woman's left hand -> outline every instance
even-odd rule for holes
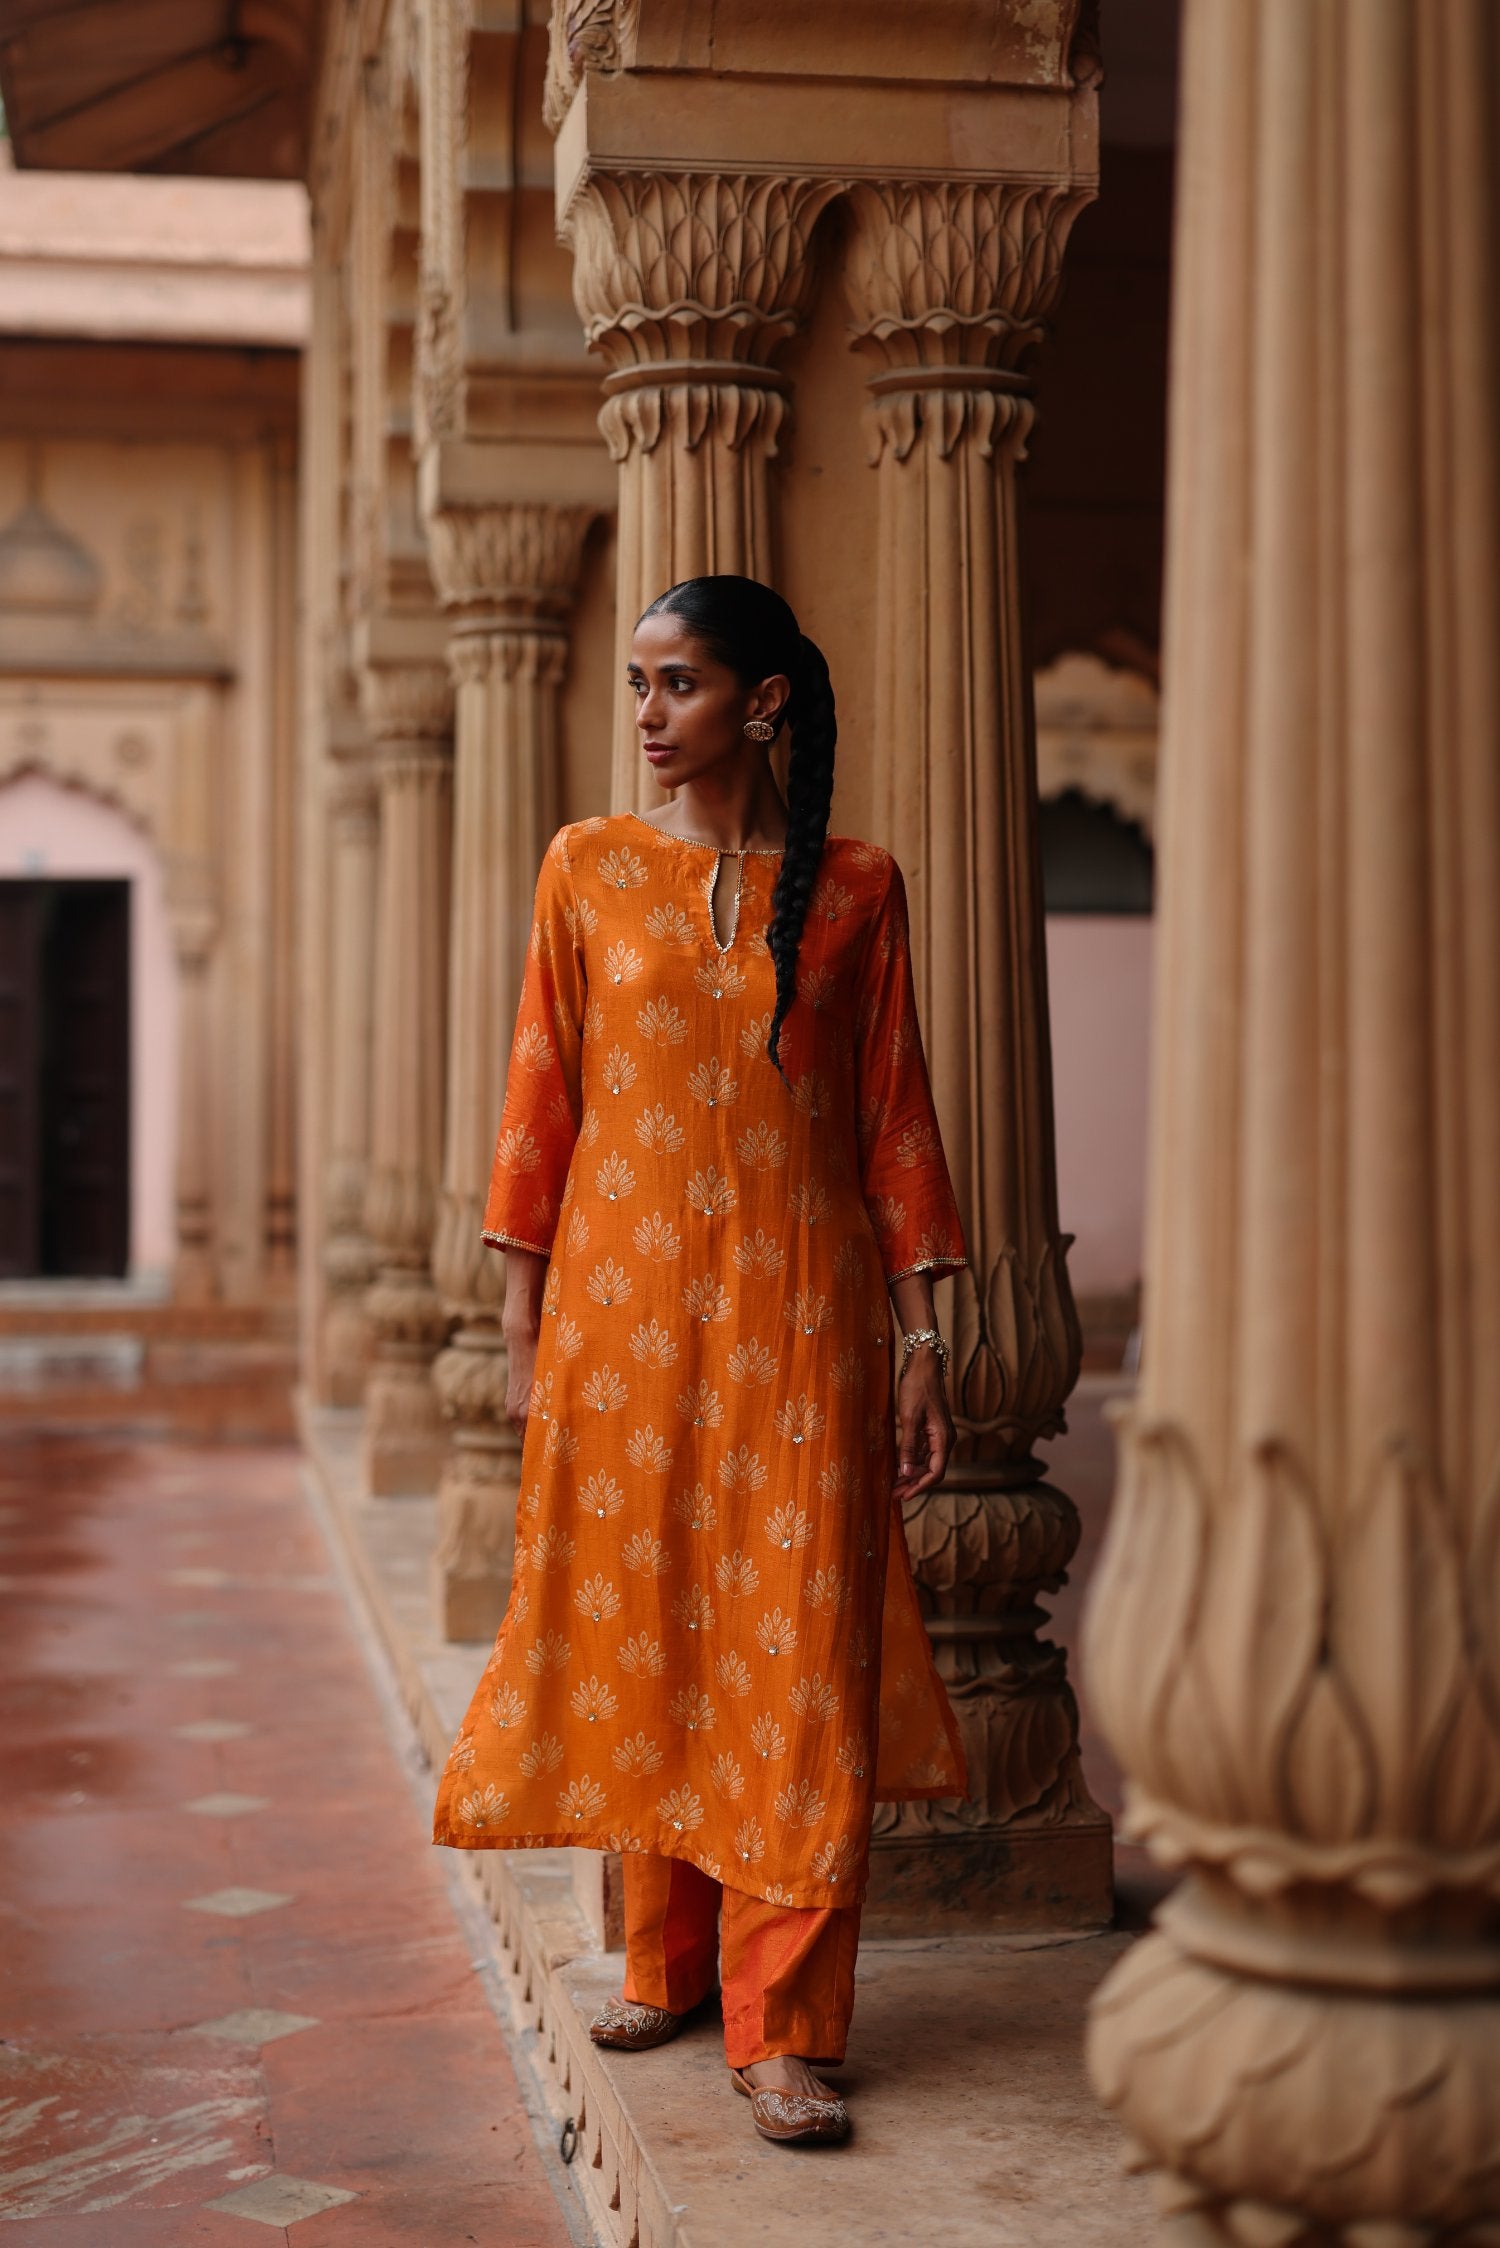
[[[897,1423],[898,1453],[894,1495],[905,1504],[941,1483],[956,1439],[940,1361],[934,1349],[920,1345],[911,1355],[897,1388]]]

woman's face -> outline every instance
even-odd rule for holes
[[[788,679],[774,675],[748,690],[731,670],[711,657],[675,614],[661,613],[643,619],[635,631],[627,676],[636,700],[636,720],[643,752],[663,787],[671,788],[715,774],[728,781],[750,756],[764,756],[765,748],[748,740],[742,729],[749,718],[777,716],[791,692]]]

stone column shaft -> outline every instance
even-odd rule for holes
[[[451,832],[451,690],[445,669],[432,663],[371,667],[365,675],[369,722],[374,736],[380,802],[372,1127],[364,1222],[375,1248],[378,1272],[365,1300],[375,1346],[367,1390],[366,1459],[369,1490],[377,1494],[425,1493],[435,1488],[442,1455],[442,1427],[429,1370],[447,1325],[431,1276],[430,1258],[442,1158]]]
[[[174,944],[179,974],[179,1021],[178,1136],[175,1191],[176,1249],[173,1283],[175,1301],[196,1305],[212,1301],[218,1290],[213,1238],[209,975],[215,926],[211,914],[189,910],[174,913]]]
[[[374,1257],[363,1214],[370,1154],[372,1041],[374,1027],[378,818],[376,777],[371,760],[345,757],[335,768],[328,809],[330,984],[328,1080],[328,1163],[325,1193],[325,1265],[328,1293],[324,1324],[324,1357],[328,1400],[335,1405],[356,1405],[363,1396],[371,1344],[363,1296],[374,1274]]]
[[[1057,1588],[1079,1538],[1076,1509],[1045,1482],[1033,1446],[1061,1428],[1081,1349],[1057,1218],[1043,912],[1038,855],[1032,690],[1022,628],[1016,477],[1033,414],[1018,362],[1052,307],[1071,221],[1090,195],[1087,185],[886,183],[855,188],[850,276],[857,347],[874,363],[867,420],[880,487],[875,758],[884,824],[907,874],[921,1009],[935,1094],[972,1266],[943,1287],[953,1342],[952,1399],[961,1445],[944,1485],[918,1505],[906,1524],[917,1581],[967,1748],[971,1793],[966,1803],[903,1806],[878,1813],[871,1900],[920,1899],[918,1909],[1088,1925],[1111,1913],[1110,1826],[1088,1797],[1079,1768],[1076,1709],[1061,1650],[1038,1640],[1036,1594]]]
[[[1340,11],[1188,0],[1174,340],[1156,1043],[1144,1371],[1089,1626],[1090,1686],[1127,1774],[1133,1828],[1187,1878],[1095,2003],[1090,2061],[1186,2244],[1435,2248],[1500,2233],[1500,1114],[1500,666],[1492,607],[1500,564],[1500,175],[1493,126],[1500,89],[1500,28],[1486,0],[1374,0]]]
[[[797,178],[663,173],[590,177],[571,203],[563,224],[574,251],[574,294],[589,342],[609,363],[600,426],[619,469],[616,699],[613,808],[649,810],[661,796],[643,763],[623,682],[634,625],[645,605],[672,583],[694,574],[728,572],[769,580],[773,565],[768,473],[786,411],[786,383],[767,362],[799,322],[811,278],[810,231],[836,184]]]
[[[442,509],[428,519],[434,574],[456,623],[450,656],[456,692],[453,892],[445,1153],[433,1257],[436,1282],[456,1326],[433,1371],[438,1396],[451,1425],[440,1481],[441,1540],[433,1568],[439,1624],[447,1639],[488,1639],[498,1627],[510,1591],[521,1449],[504,1412],[508,1366],[499,1324],[505,1293],[505,1257],[483,1243],[481,1230],[517,999],[522,985],[536,872],[558,823],[561,749],[559,699],[568,653],[566,624],[592,508],[519,504],[474,510]]]
[[[220,1283],[218,1243],[215,1237],[216,1182],[212,981],[219,920],[214,901],[221,887],[215,866],[213,741],[204,697],[195,697],[185,719],[183,751],[165,844],[167,900],[179,977],[177,1140],[175,1171],[176,1249],[173,1282],[176,1301],[203,1304],[217,1297]]]

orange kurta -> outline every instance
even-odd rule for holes
[[[458,1848],[579,1844],[684,1858],[735,1888],[791,1905],[845,1905],[863,1893],[873,1800],[961,1794],[965,1780],[950,1708],[934,1670],[895,1510],[889,1278],[966,1261],[916,1022],[903,881],[889,853],[853,839],[828,839],[800,945],[797,996],[781,1031],[785,1084],[765,1051],[776,990],[765,936],[779,853],[745,853],[734,933],[720,946],[710,910],[719,854],[625,813],[564,828],[543,864],[485,1224],[486,1240],[550,1256],[533,1395],[523,1454],[514,1588],[502,1627],[439,1785],[434,1837]]]

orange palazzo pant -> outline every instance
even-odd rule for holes
[[[727,2064],[741,2069],[780,2054],[832,2064],[843,2060],[853,2004],[860,1907],[787,1907],[725,1887],[686,1860],[634,1853],[623,1858],[626,1941],[625,1999],[683,2014],[721,1984]]]

